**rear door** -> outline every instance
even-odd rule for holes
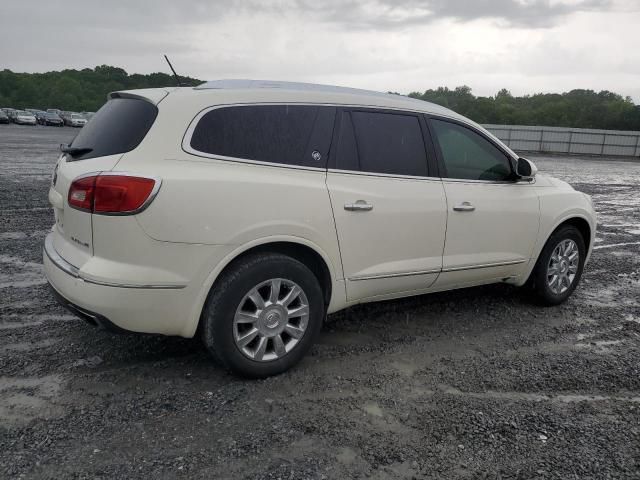
[[[509,155],[480,131],[459,122],[446,119],[430,118],[429,124],[439,160],[448,206],[447,232],[443,258],[443,272],[437,282],[438,287],[456,287],[501,279],[518,275],[525,263],[529,261],[539,228],[539,205],[537,193],[533,183],[516,181]]]
[[[138,98],[115,98],[108,101],[78,133],[69,146],[78,150],[72,153],[62,154],[56,165],[49,194],[49,200],[54,210],[55,222],[53,242],[57,253],[74,266],[79,267],[93,255],[92,226],[92,213],[69,207],[67,196],[71,183],[80,176],[92,173],[112,170],[124,153],[132,150],[140,143],[151,127],[157,115],[157,108],[152,102]]]
[[[426,289],[435,281],[441,269],[446,222],[446,203],[442,182],[437,178],[430,177],[427,149],[425,143],[427,132],[423,117],[414,113],[371,109],[345,109],[340,111],[327,178],[346,281],[348,301]]]

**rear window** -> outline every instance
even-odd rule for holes
[[[218,108],[207,112],[200,120],[194,130],[189,146],[195,151],[213,155],[242,159],[282,164],[324,168],[326,164],[335,114],[335,107],[301,105],[254,105]]]
[[[423,135],[418,117],[414,115],[394,113],[384,113],[371,111],[344,112],[339,139],[336,164],[338,169],[345,170],[358,170],[363,172],[413,176],[427,176],[427,159]]]
[[[149,102],[144,100],[129,98],[118,98],[110,100],[92,116],[91,120],[82,128],[70,145],[76,148],[87,148],[92,150],[82,155],[74,156],[73,160],[79,160],[124,153],[132,150],[137,147],[147,134],[156,118],[158,111],[157,107]]]

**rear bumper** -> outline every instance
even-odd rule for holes
[[[83,277],[82,270],[65,261],[56,251],[53,244],[53,233],[49,233],[45,240],[43,259],[45,274],[59,301],[75,314],[95,325],[110,330],[178,336],[190,336],[194,333],[188,324],[188,318],[193,295],[192,289],[185,287],[147,286],[143,287],[123,284],[96,282]]]
[[[130,331],[121,328],[116,325],[105,317],[94,312],[91,312],[73,303],[61,294],[50,284],[52,295],[53,293],[55,299],[64,307],[73,314],[82,319],[89,324],[100,329],[116,333],[130,333]]]

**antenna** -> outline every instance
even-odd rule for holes
[[[166,54],[165,53],[164,57],[175,77],[177,82],[177,84],[179,87],[183,86],[180,80],[180,78],[173,67]]]

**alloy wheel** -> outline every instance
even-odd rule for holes
[[[274,278],[261,283],[253,287],[242,299],[235,313],[233,323],[233,332],[235,344],[244,355],[255,361],[266,362],[281,358],[290,352],[299,342],[305,333],[309,320],[309,304],[306,294],[300,286],[291,280],[280,278]]]
[[[579,265],[579,251],[575,242],[570,239],[564,239],[554,249],[549,261],[546,274],[548,287],[554,294],[559,295],[567,291],[571,286],[577,274]]]

